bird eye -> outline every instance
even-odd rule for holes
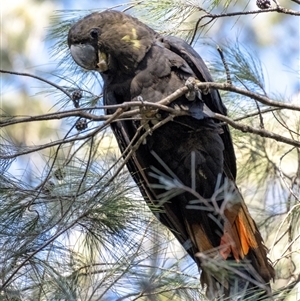
[[[99,30],[97,28],[93,28],[92,30],[91,28],[90,35],[93,39],[97,39],[98,38]]]

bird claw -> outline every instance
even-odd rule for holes
[[[202,87],[201,92],[205,95],[206,95],[210,93],[210,89],[209,86],[207,86],[203,88]]]
[[[136,97],[136,100],[142,102],[140,103],[144,103],[144,100],[142,96],[140,95]]]
[[[201,99],[201,95],[199,90],[197,86],[197,82],[195,78],[194,77],[190,77],[186,80],[185,85],[189,90],[185,95],[186,98],[190,101],[194,101],[197,96]]]

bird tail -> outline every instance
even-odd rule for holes
[[[206,286],[206,295],[209,300],[232,301],[250,301],[269,300],[273,300],[271,294],[271,288],[269,283],[265,282],[253,267],[250,261],[237,262],[233,259],[224,260],[223,257],[211,258],[208,254],[196,254],[201,263],[201,282],[204,287]]]
[[[256,224],[252,218],[242,197],[237,188],[233,185],[233,190],[231,194],[231,200],[227,201],[223,208],[222,213],[224,223],[219,245],[218,247],[196,255],[200,260],[200,266],[202,270],[201,283],[207,285],[207,294],[210,299],[223,296],[225,298],[219,300],[232,300],[236,301],[241,300],[272,300],[271,295],[271,291],[269,281],[275,277],[275,272],[270,261],[267,256],[267,250]]]

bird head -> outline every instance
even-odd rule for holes
[[[124,13],[117,11],[109,10],[100,13],[96,12],[89,15],[80,20],[70,28],[68,36],[68,43],[72,57],[77,64],[86,69],[91,70],[96,70],[102,73],[109,71],[113,72],[117,70],[128,73],[135,69],[138,64],[144,57],[151,46],[157,33],[147,26],[136,19]]]

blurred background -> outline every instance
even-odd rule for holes
[[[0,69],[35,75],[65,87],[83,87],[99,97],[86,98],[85,106],[101,104],[101,79],[96,75],[86,75],[82,70],[74,69],[66,56],[67,26],[74,20],[92,11],[113,7],[120,10],[131,7],[129,12],[162,33],[178,35],[190,41],[196,21],[204,12],[197,10],[199,6],[215,14],[258,10],[255,1],[238,0],[233,2],[223,1],[156,1],[124,3],[120,1],[67,1],[9,0],[1,3],[1,48]],[[272,260],[276,262],[277,274],[275,289],[282,288],[298,277],[300,271],[299,216],[299,154],[296,149],[264,138],[245,135],[233,130],[238,162],[238,181],[247,202],[266,239]],[[216,48],[218,44],[224,50],[231,65],[231,48],[237,49],[256,65],[264,85],[264,90],[271,99],[300,104],[300,17],[272,12],[265,13],[223,17],[200,27],[192,44],[208,65],[216,80],[224,80],[224,71]],[[18,184],[36,188],[45,178],[54,156],[53,152],[49,147],[15,157],[15,151],[22,148],[29,149],[61,139],[74,127],[74,119],[54,119],[37,122],[15,123],[0,129],[3,160],[2,165]],[[27,76],[1,74],[0,82],[1,92],[0,104],[2,120],[15,116],[22,117],[54,113],[73,108],[73,104],[58,91],[46,83]],[[171,259],[176,257],[176,275],[183,277],[182,281],[194,280],[186,300],[198,300],[194,290],[198,282],[198,271],[169,233],[165,233],[173,243],[166,245],[165,239],[153,230],[144,245],[153,249],[155,254],[165,252],[164,261],[155,257],[144,258],[144,279],[153,274],[152,266],[160,266],[159,279],[165,279],[162,270],[174,268],[175,262]],[[76,282],[89,288],[76,297],[60,297],[53,292],[65,291],[56,287],[52,291],[52,297],[43,298],[40,290],[38,296],[17,294],[19,300],[99,300],[137,300],[128,296],[131,286],[146,287],[150,283],[135,280],[118,283],[119,277],[107,278],[119,284],[118,288],[113,289],[106,285],[107,295],[103,289],[96,299],[97,282],[93,280],[93,290],[90,283]],[[269,130],[298,140],[300,124],[299,112],[289,111],[275,117],[271,114],[265,116],[265,122]],[[223,96],[231,117],[241,117],[255,108],[255,104],[240,97],[233,99],[231,93]],[[116,143],[108,130],[97,143],[102,148],[97,155],[100,168],[107,151],[112,162],[119,154],[115,148]],[[72,252],[83,254],[87,253],[91,256],[94,251],[87,251],[83,246],[87,241],[74,230],[71,238],[59,237],[59,243],[64,244],[70,239]],[[278,4],[292,10],[299,10],[299,2],[284,0]],[[55,170],[70,154],[71,147],[64,149],[56,161]],[[300,292],[294,291],[284,300],[300,300]],[[154,224],[154,229],[159,227],[144,208],[147,222]],[[146,300],[169,300],[170,295],[158,294],[159,298]],[[128,195],[139,200],[140,194],[133,189]],[[251,125],[259,125],[259,120],[250,120]],[[71,170],[67,170],[68,177],[75,177]],[[153,241],[160,241],[158,252]],[[105,251],[103,257],[110,257],[109,252]],[[37,283],[40,276],[30,280]],[[118,253],[126,254],[125,248]],[[205,18],[200,25],[210,20]],[[129,186],[135,186],[129,179]],[[144,233],[138,233],[142,240]],[[189,277],[184,278],[185,271]],[[40,257],[45,260],[46,254]]]
[[[216,45],[234,46],[237,42],[248,50],[254,60],[260,61],[265,84],[265,89],[270,97],[291,102],[299,101],[300,82],[299,67],[300,62],[299,28],[300,24],[299,17],[272,12],[259,14],[220,18],[202,28],[193,41],[193,45],[209,65],[217,59]],[[78,17],[86,14],[91,10],[114,7],[121,10],[131,6],[120,1],[53,1],[13,0],[1,5],[1,69],[32,73],[59,82],[57,71],[59,67],[58,53],[55,39],[49,37],[52,28],[64,20]],[[17,76],[1,75],[1,108],[3,113],[9,115],[25,115],[29,113],[35,113],[50,112],[57,101],[52,93],[40,95],[45,88],[42,83],[32,78]],[[184,11],[179,11],[178,7],[183,4],[179,1],[151,1],[151,3],[142,3],[130,12],[139,17],[147,24],[162,32],[179,35],[189,40],[196,20],[203,13],[189,7]],[[10,137],[17,143],[25,143],[38,141],[46,139],[55,134],[54,128],[58,128],[59,121],[50,123],[44,122],[39,128],[28,123],[21,127],[7,129]],[[255,1],[220,2],[215,3],[196,1],[189,1],[188,5],[200,6],[215,13],[257,10]],[[287,8],[296,9],[298,3],[285,0],[279,4]],[[173,9],[169,9],[169,13],[165,13],[164,6],[173,5]],[[167,19],[170,15],[174,18]]]

